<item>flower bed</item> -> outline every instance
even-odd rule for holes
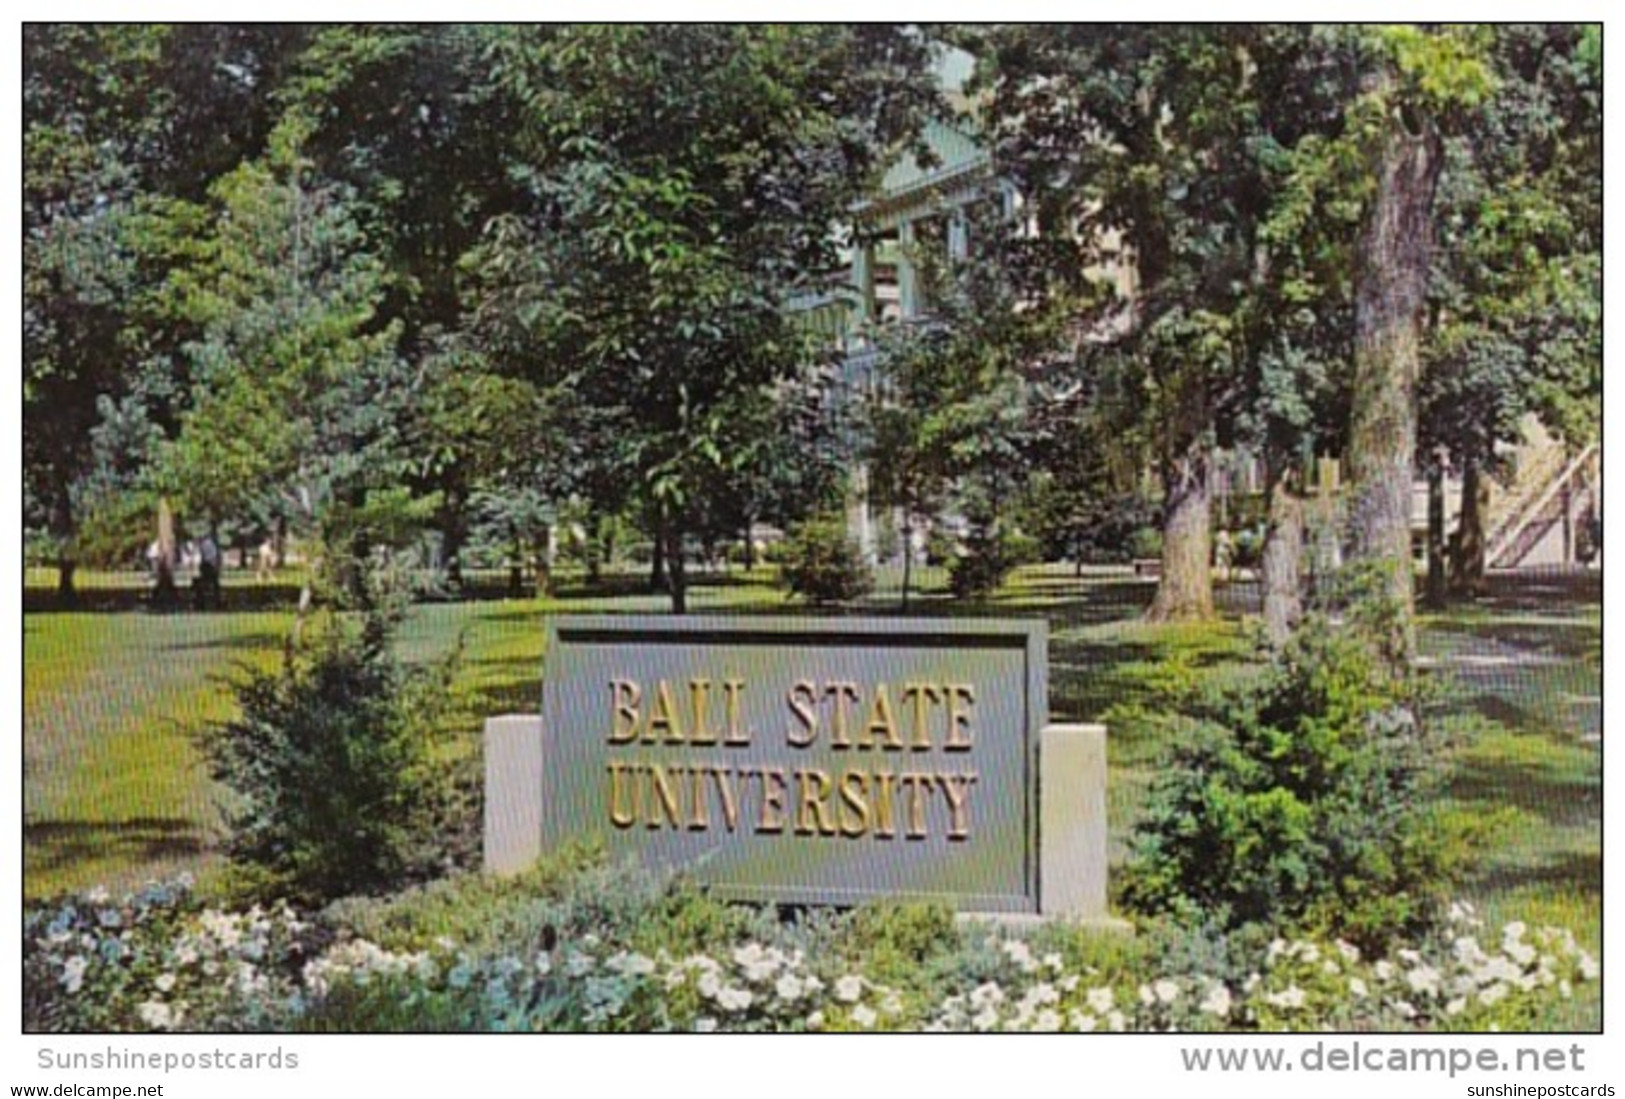
[[[364,902],[360,921],[343,907],[307,914],[282,906],[235,911],[206,906],[186,882],[154,886],[118,900],[97,892],[31,908],[25,919],[25,1027],[34,1031],[564,1030],[847,1031],[1495,1030],[1536,1027],[1550,1007],[1599,975],[1596,961],[1565,930],[1511,924],[1485,929],[1466,906],[1456,906],[1447,930],[1432,939],[1370,959],[1345,942],[1309,938],[1223,945],[1224,963],[1193,961],[1164,935],[1105,940],[1055,926],[1023,939],[992,928],[958,928],[944,913],[905,908],[815,915],[797,924],[731,909],[683,887],[618,886],[610,875],[584,900],[569,881],[534,893],[477,880],[446,886],[402,921],[400,901]],[[470,921],[522,929],[491,938],[424,936],[422,922],[451,925],[459,904],[474,911]],[[603,895],[625,898],[616,912],[603,908]],[[369,920],[383,933],[365,937]]]

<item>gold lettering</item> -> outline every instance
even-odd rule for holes
[[[969,712],[959,706],[961,698],[967,707],[975,703],[973,688],[970,684],[946,684],[944,689],[947,696],[948,734],[944,749],[954,751],[968,751],[972,747]]]
[[[832,682],[826,685],[825,693],[835,699],[833,726],[831,744],[833,748],[842,749],[851,747],[849,736],[849,720],[847,706],[848,698],[855,703],[860,697],[857,684],[850,682]]]
[[[682,828],[676,792],[666,767],[658,764],[648,764],[645,768],[650,780],[649,785],[655,797],[655,804],[650,807],[650,813],[647,825],[650,830],[657,830],[664,826],[662,815],[668,820],[673,828]]]
[[[631,807],[622,807],[622,796],[624,792],[624,784],[621,777],[623,771],[636,773],[636,765],[612,761],[608,765],[610,788],[610,818],[613,825],[620,829],[632,827],[636,821],[635,809]]]
[[[850,838],[860,837],[867,832],[869,825],[868,782],[865,772],[850,770],[843,773],[839,782],[841,801],[838,811],[840,834]],[[852,818],[847,815],[848,808],[853,814]]]
[[[966,805],[970,786],[977,781],[978,775],[972,771],[958,774],[942,774],[937,776],[937,781],[943,790],[950,812],[951,821],[948,840],[966,840],[969,836],[968,814]]]
[[[833,789],[829,775],[823,771],[811,769],[798,769],[795,773],[798,783],[799,795],[795,833],[803,835],[819,834],[828,836],[835,834],[835,826],[830,822],[828,801]]]
[[[874,733],[880,733],[886,740],[885,748],[889,750],[902,750],[904,745],[899,733],[886,683],[877,683],[875,691],[875,695],[868,720],[862,731],[862,738],[857,745],[861,748],[872,748],[874,744]]]
[[[714,745],[718,742],[717,731],[707,726],[708,697],[711,684],[709,679],[700,678],[689,681],[693,716],[692,730],[688,741],[692,744],[705,746]]]
[[[707,769],[703,766],[692,766],[687,769],[690,780],[691,815],[689,825],[689,830],[704,831],[709,829],[708,800],[705,795],[704,784],[704,776]]]
[[[874,834],[879,838],[895,838],[895,830],[893,816],[893,787],[895,775],[888,771],[879,771],[874,773]]]
[[[904,772],[898,778],[899,787],[908,787],[910,791],[909,806],[909,827],[906,834],[909,839],[924,839],[927,834],[925,811],[925,802],[930,792],[932,776],[928,773],[914,772]]]
[[[755,772],[761,775],[762,797],[762,810],[757,832],[781,833],[785,827],[785,797],[787,790],[787,782],[783,768],[762,768]]]
[[[703,768],[713,774],[722,804],[724,819],[729,833],[737,831],[738,815],[738,803],[733,768],[707,767]]]
[[[612,724],[609,740],[610,744],[621,744],[633,742],[638,737],[639,709],[642,693],[640,686],[635,681],[615,679],[610,682],[612,696]]]
[[[751,731],[740,728],[741,707],[740,696],[744,687],[743,680],[730,679],[723,682],[726,704],[726,719],[728,728],[725,743],[730,746],[748,746],[751,741]]]
[[[928,750],[932,747],[928,722],[928,713],[929,703],[941,701],[941,693],[934,685],[919,683],[907,683],[904,688],[901,697],[905,700],[912,696],[914,700],[914,716],[910,746],[913,750]]]
[[[797,730],[793,728],[787,734],[787,742],[794,747],[807,747],[816,739],[818,722],[816,710],[817,692],[814,684],[806,680],[802,680],[793,685],[787,696],[789,706],[805,729],[805,739],[799,739]],[[804,695],[807,701],[803,704],[799,698]]]
[[[673,699],[669,683],[665,680],[658,680],[656,690],[656,699],[652,707],[643,738],[646,743],[653,743],[660,739],[657,735],[657,729],[665,728],[664,742],[668,744],[683,744],[684,736],[678,715],[678,709]]]

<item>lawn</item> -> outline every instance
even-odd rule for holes
[[[91,612],[51,612],[45,589],[31,590],[25,624],[25,891],[35,897],[102,883],[123,885],[185,869],[207,873],[216,836],[211,790],[190,739],[195,729],[230,712],[229,679],[238,663],[275,661],[292,618],[282,601],[289,588],[231,587],[227,598],[245,610],[157,615],[141,611],[129,579],[90,576]],[[1535,578],[1499,581],[1489,600],[1423,617],[1422,650],[1433,673],[1454,686],[1459,710],[1483,718],[1450,795],[1459,812],[1488,815],[1497,826],[1469,892],[1493,917],[1569,925],[1592,950],[1600,946],[1601,830],[1600,706],[1601,586],[1595,576],[1558,583]],[[1051,624],[1050,710],[1057,720],[1107,720],[1134,705],[1154,705],[1194,683],[1247,674],[1251,629],[1233,610],[1245,601],[1231,591],[1225,618],[1199,627],[1152,627],[1138,621],[1152,587],[1120,570],[1093,570],[1078,578],[1068,567],[1026,569],[995,598],[978,607],[954,604],[937,584],[911,602],[910,613],[927,616],[971,614],[1043,615]],[[619,590],[601,594],[567,585],[553,598],[424,604],[414,609],[398,641],[408,659],[427,659],[463,644],[460,684],[469,711],[455,751],[473,748],[479,715],[536,708],[539,698],[543,619],[549,612],[661,612],[666,599],[641,593],[629,577]],[[1168,746],[1123,725],[1111,742],[1109,819],[1116,862]],[[690,603],[696,612],[802,613],[760,574],[701,578]],[[870,600],[874,612],[894,612],[895,593]]]

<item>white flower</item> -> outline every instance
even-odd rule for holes
[[[1174,981],[1169,979],[1160,979],[1153,986],[1153,990],[1158,1001],[1163,1004],[1172,1004],[1178,998],[1180,991],[1178,984]]]
[[[970,993],[969,999],[972,1006],[979,1008],[989,1007],[1004,1001],[1005,995],[1001,987],[993,982],[985,982]]]
[[[722,988],[721,977],[713,970],[707,970],[701,973],[697,983],[698,990],[702,997],[709,998],[717,997]]]
[[[1508,995],[1509,989],[1506,984],[1497,983],[1482,990],[1478,993],[1480,1002],[1486,1006],[1492,1006]]]
[[[837,999],[843,1002],[850,1003],[856,1002],[862,996],[863,980],[859,976],[849,974],[837,979],[834,988],[834,993]]]
[[[1060,1015],[1052,1009],[1046,1008],[1038,1013],[1033,1022],[1032,1030],[1038,1032],[1052,1033],[1062,1030],[1062,1021]]]
[[[903,1007],[901,999],[895,991],[887,990],[879,1006],[881,1012],[886,1014],[895,1015],[901,1013]]]
[[[1086,994],[1086,1001],[1091,1010],[1098,1014],[1103,1014],[1111,1010],[1113,1006],[1113,990],[1109,987],[1097,987],[1089,990]]]
[[[1114,1010],[1107,1015],[1107,1021],[1109,1029],[1114,1032],[1122,1032],[1126,1030],[1126,1019],[1122,1013]]]
[[[996,1008],[989,1006],[981,1011],[971,1019],[971,1025],[978,1031],[989,1031],[998,1023],[998,1013]]]
[[[1071,1026],[1078,1032],[1091,1032],[1095,1030],[1098,1024],[1096,1017],[1074,1009],[1069,1014],[1068,1018]]]
[[[1030,1007],[1039,1007],[1057,1003],[1060,998],[1060,993],[1054,986],[1046,982],[1042,982],[1030,988],[1023,997],[1022,1003]]]
[[[822,1029],[825,1023],[825,1017],[822,1010],[817,1010],[810,1014],[806,1020],[806,1025],[808,1030],[818,1030]]]
[[[1069,974],[1060,979],[1057,983],[1062,990],[1068,993],[1075,991],[1079,984],[1081,979],[1078,974]]]
[[[695,1032],[700,1033],[711,1033],[716,1031],[718,1024],[715,1018],[707,1016],[703,1016],[696,1019],[694,1025]]]
[[[1206,996],[1199,1005],[1199,1010],[1204,1013],[1213,1015],[1222,1019],[1228,1017],[1232,1009],[1232,997],[1227,987],[1222,984],[1215,984],[1210,987]]]
[[[140,1005],[138,1009],[138,1015],[142,1022],[149,1027],[156,1030],[166,1030],[171,1028],[177,1021],[169,1006],[159,1001],[151,1000]]]
[[[580,977],[594,968],[595,960],[589,955],[572,951],[567,958],[565,964],[566,971],[570,977]]]
[[[754,1001],[754,996],[748,989],[727,987],[721,990],[716,997],[717,1003],[726,1010],[735,1011],[742,1011],[748,1009]]]
[[[1513,942],[1521,939],[1528,929],[1524,921],[1512,921],[1503,927],[1503,943]]]
[[[546,953],[539,953],[535,960],[535,968],[538,976],[545,977],[552,971],[552,961],[550,955]]]
[[[1295,1009],[1303,1007],[1307,998],[1303,989],[1293,985],[1278,993],[1272,993],[1265,996],[1266,1002],[1273,1006],[1288,1009]]]
[[[1051,952],[1046,954],[1041,960],[1043,965],[1058,973],[1065,969],[1063,957],[1058,953]]]
[[[1349,985],[1350,992],[1353,996],[1361,999],[1366,998],[1369,994],[1368,986],[1364,980],[1358,977],[1350,978]]]
[[[155,979],[154,985],[160,992],[167,993],[172,990],[176,982],[176,976],[172,973],[164,973]]]
[[[1448,1002],[1445,1007],[1446,1014],[1450,1016],[1455,1016],[1460,1014],[1466,1009],[1466,999],[1463,997],[1458,997]]]
[[[1035,959],[1026,943],[1020,940],[1007,940],[1001,944],[1003,949],[1009,959],[1024,973],[1033,973],[1039,968],[1039,961]]]
[[[1440,985],[1440,973],[1431,966],[1419,965],[1407,973],[1406,978],[1407,983],[1414,992],[1434,995],[1438,993]]]
[[[1347,962],[1353,964],[1358,962],[1360,958],[1360,952],[1356,946],[1340,939],[1335,944],[1337,949]]]
[[[74,955],[63,964],[63,970],[60,981],[70,995],[80,992],[88,965],[88,961],[84,956]]]
[[[878,1017],[874,1010],[865,1005],[859,1004],[851,1012],[851,1020],[861,1027],[866,1029],[873,1026]]]
[[[785,1001],[793,1001],[799,998],[803,993],[803,982],[796,976],[788,972],[779,977],[775,984],[775,991],[779,998]]]
[[[1503,944],[1504,952],[1520,965],[1527,966],[1537,958],[1537,951],[1526,943],[1519,941],[1511,941]]]
[[[1138,989],[1138,995],[1142,1004],[1148,1007],[1154,1005],[1156,1001],[1156,996],[1151,987],[1145,984],[1141,984]]]
[[[1579,957],[1577,963],[1579,974],[1583,980],[1590,981],[1597,979],[1600,973],[1600,969],[1594,957],[1587,952],[1582,952]]]

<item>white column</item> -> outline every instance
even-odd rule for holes
[[[874,316],[875,295],[874,278],[874,251],[872,243],[854,239],[852,267],[852,284],[857,292],[857,300],[851,320],[850,330],[856,332],[870,322]]]
[[[920,311],[918,277],[913,258],[916,241],[913,222],[905,219],[899,226],[899,242],[897,274],[901,315],[905,319],[915,317]]]
[[[956,264],[965,260],[969,253],[969,227],[962,208],[956,208],[949,216],[947,237],[948,247],[948,257],[951,263]]]

